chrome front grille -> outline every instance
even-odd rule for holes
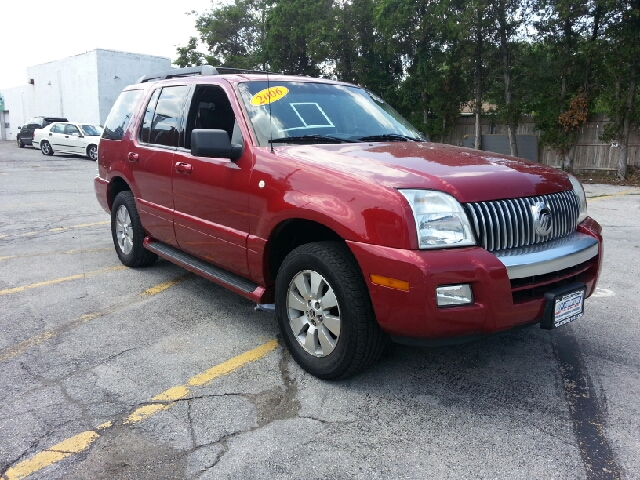
[[[577,196],[572,190],[549,195],[464,204],[467,211],[479,245],[490,251],[495,251],[521,247],[556,239],[575,231],[579,215],[579,201]],[[551,232],[546,235],[541,235],[535,230],[533,207],[538,203],[545,203],[551,212],[552,224]]]

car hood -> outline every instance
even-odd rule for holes
[[[414,188],[440,190],[449,193],[462,202],[472,202],[543,195],[573,189],[568,177],[563,171],[536,163],[494,153],[428,142],[395,142],[391,143],[285,146],[277,147],[278,154],[294,158],[299,161],[314,164],[314,168],[325,169],[391,188]]]

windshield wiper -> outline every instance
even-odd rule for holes
[[[269,143],[273,144],[276,143],[298,143],[302,144],[309,143],[355,143],[355,140],[348,139],[327,135],[320,135],[315,134],[309,135],[292,136],[273,139],[269,140]]]
[[[421,141],[421,139],[403,135],[390,133],[391,134],[385,134],[365,136],[359,138],[358,140],[361,141],[413,141],[417,142]]]

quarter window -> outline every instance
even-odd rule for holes
[[[106,121],[102,138],[113,140],[121,140],[127,128],[132,116],[134,110],[143,92],[142,90],[129,90],[121,93],[113,107]]]

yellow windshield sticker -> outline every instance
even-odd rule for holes
[[[281,99],[288,94],[289,90],[285,87],[281,86],[275,86],[263,90],[255,94],[252,98],[250,103],[254,106],[259,106],[266,105],[272,103]]]

